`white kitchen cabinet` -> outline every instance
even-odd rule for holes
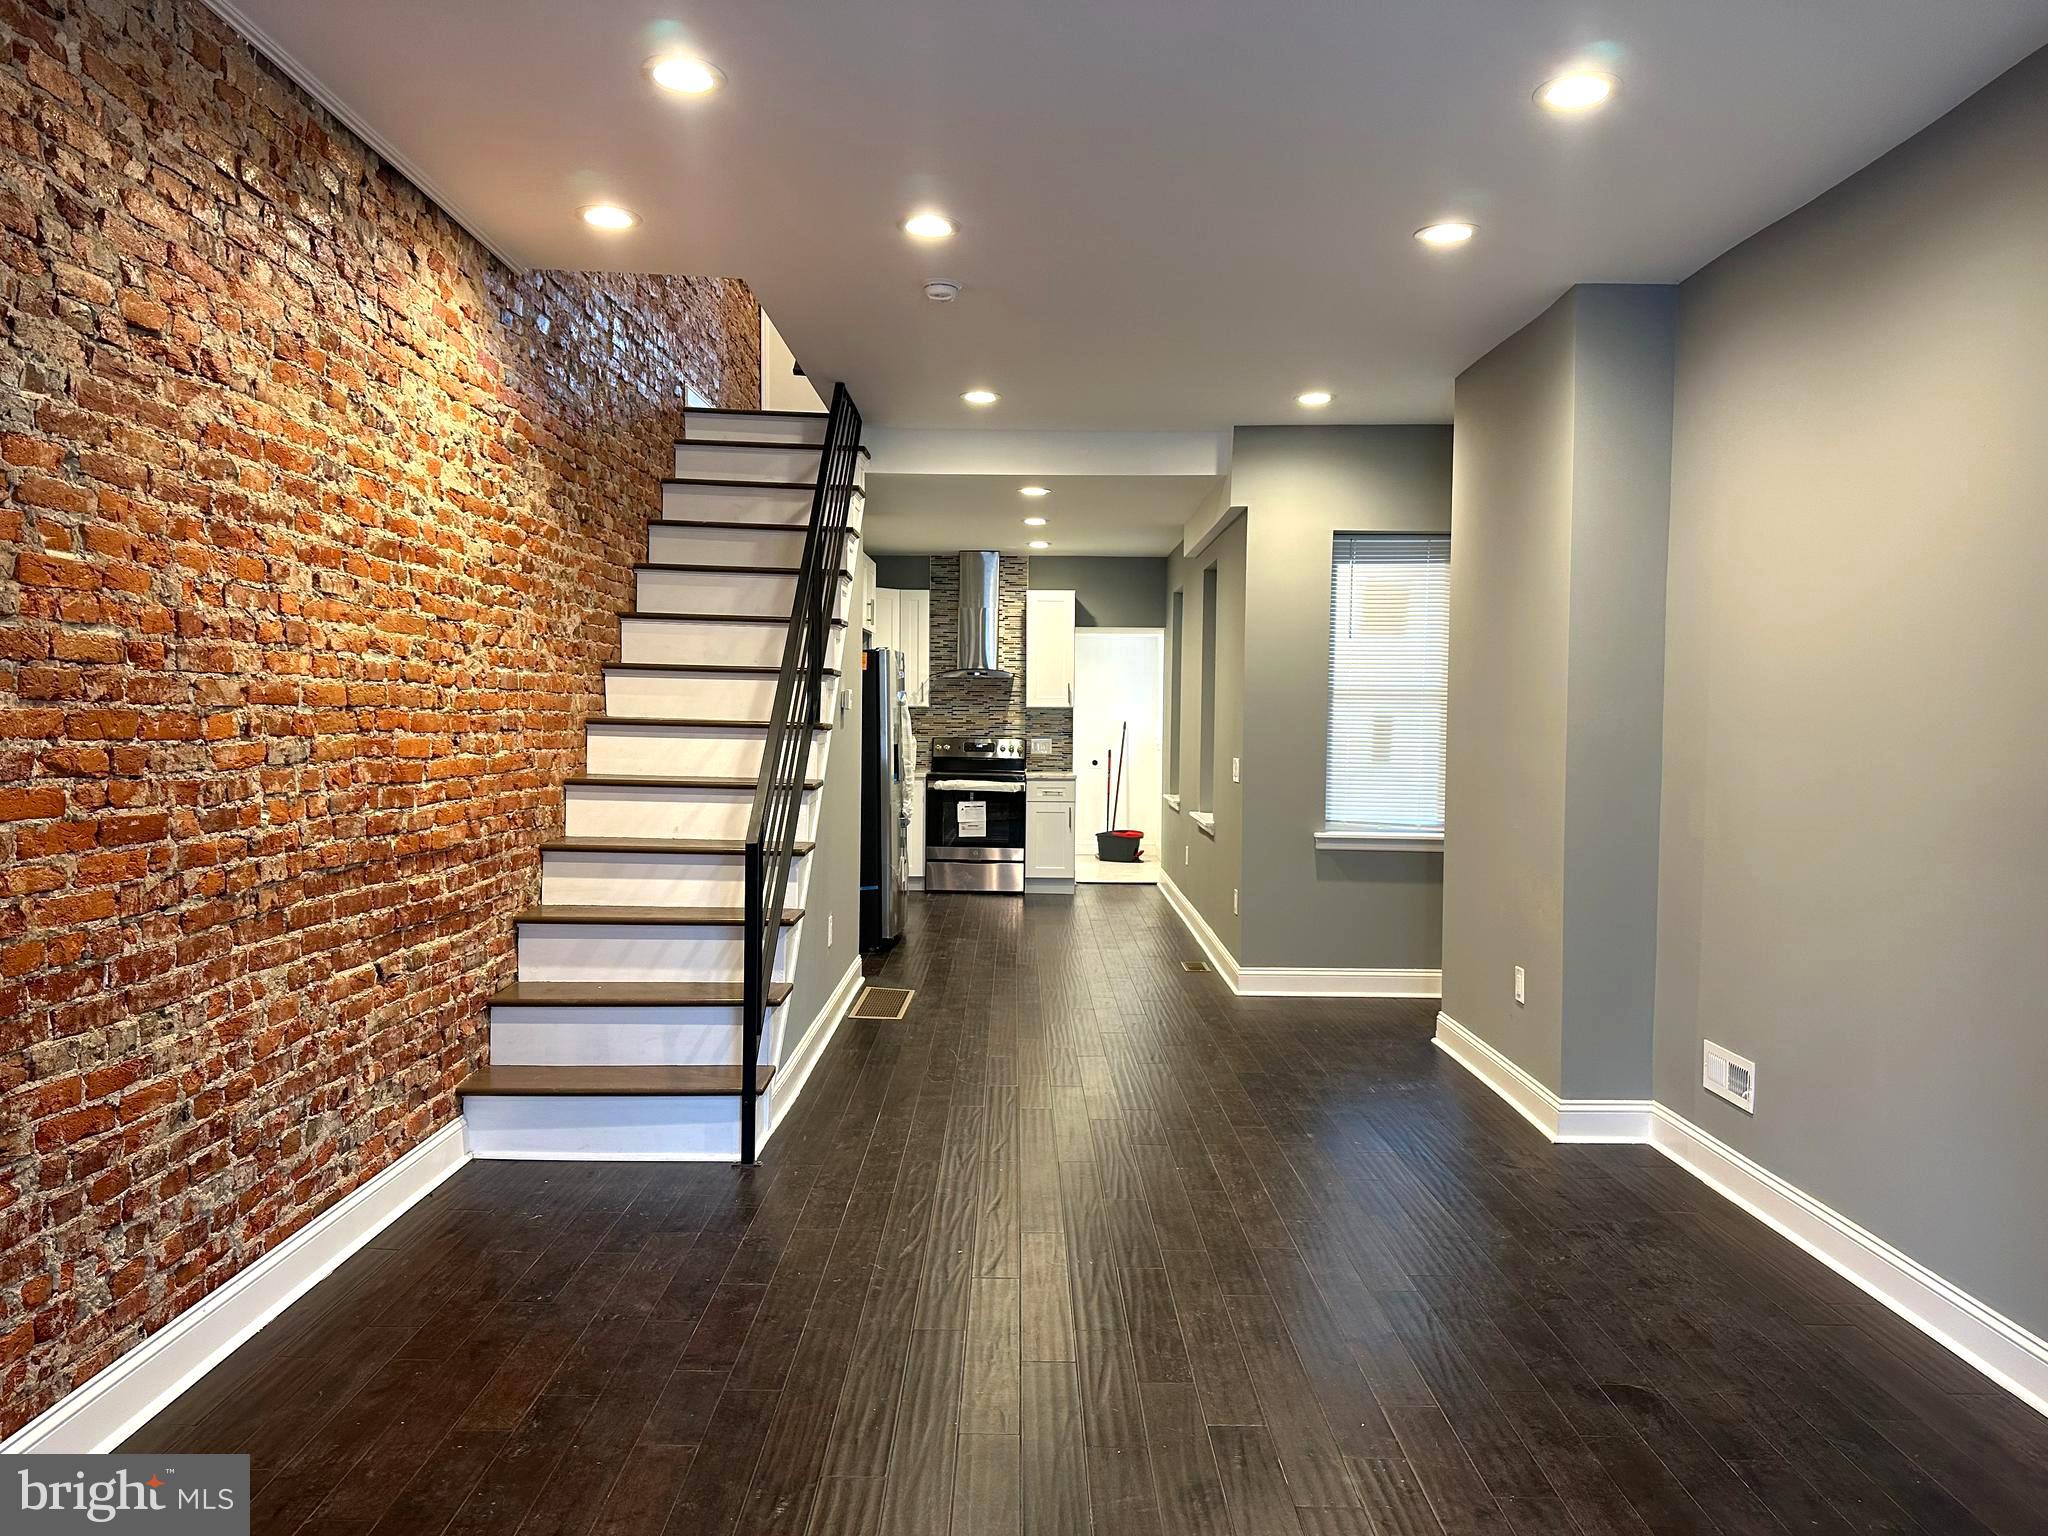
[[[873,559],[864,553],[858,555],[859,583],[866,595],[863,602],[862,627],[872,630],[875,621],[876,565]]]
[[[1026,708],[1066,708],[1072,706],[1074,677],[1075,593],[1071,590],[1031,590],[1026,593],[1025,702]]]
[[[1076,873],[1075,786],[1072,778],[1031,781],[1027,788],[1025,870],[1027,881],[1073,881]]]
[[[903,589],[897,592],[897,627],[898,647],[904,658],[903,672],[908,703],[919,708],[929,705],[930,661],[930,595],[928,590]]]
[[[870,598],[871,608],[868,626],[872,647],[900,651],[898,641],[900,592],[893,589],[878,588],[873,590]]]
[[[920,774],[912,778],[907,786],[909,816],[904,834],[906,841],[907,878],[922,883],[925,862],[925,780]]]

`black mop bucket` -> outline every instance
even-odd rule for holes
[[[1104,862],[1119,862],[1134,863],[1139,861],[1142,830],[1111,830],[1096,833],[1098,858]]]

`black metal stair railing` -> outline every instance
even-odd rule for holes
[[[756,1162],[759,1099],[758,1076],[776,959],[783,936],[784,900],[798,836],[814,737],[820,725],[826,660],[843,567],[851,555],[847,535],[862,429],[862,418],[843,382],[834,388],[815,491],[745,844],[745,908],[740,1105],[740,1162]]]

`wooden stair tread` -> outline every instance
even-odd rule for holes
[[[544,905],[527,908],[515,917],[515,924],[667,926],[745,926],[743,907],[707,907]],[[780,926],[790,927],[803,916],[803,908],[784,908]]]
[[[653,1096],[658,1097],[738,1095],[743,1081],[743,1069],[735,1066],[634,1066],[612,1067],[562,1066],[489,1066],[473,1072],[458,1088],[458,1096]],[[765,1090],[776,1068],[765,1064],[756,1070],[756,1091]]]
[[[673,518],[657,517],[649,520],[654,526],[676,527],[691,527],[732,531],[789,533],[801,535],[808,533],[808,524],[769,524],[752,521],[691,518]],[[860,537],[860,530],[850,525],[840,530],[843,536]]]
[[[621,787],[669,787],[754,790],[758,785],[758,777],[711,776],[575,775],[563,780],[566,785],[591,785]],[[803,786],[807,791],[822,788],[822,779],[806,779]]]
[[[771,482],[704,477],[671,477],[662,478],[660,485],[693,486],[766,490],[815,492],[815,481],[791,482]],[[857,485],[851,487],[852,493],[864,496],[864,487]],[[714,446],[700,441],[694,446]]]
[[[679,839],[616,837],[562,837],[541,844],[542,852],[602,852],[676,854],[739,854],[745,851],[744,839]],[[815,842],[800,841],[793,846],[797,854],[808,854],[814,850]]]
[[[659,717],[618,715],[599,713],[586,717],[585,725],[608,725],[642,727],[720,728],[766,730],[772,722],[766,720],[699,717]],[[831,722],[818,722],[811,729],[822,731],[833,729]]]
[[[748,614],[691,612],[681,613],[645,613],[635,610],[622,615],[626,619],[648,622],[722,622],[740,624],[775,624],[786,625],[791,621],[788,614]],[[844,618],[835,618],[830,621],[833,628],[845,628],[848,621]]]
[[[674,447],[730,448],[748,450],[772,450],[822,453],[825,445],[821,443],[795,443],[755,440],[693,439],[685,437],[674,440]],[[857,446],[855,451],[863,458],[872,459],[871,449],[864,444]]]
[[[774,676],[779,675],[781,668],[776,664],[704,663],[675,662],[671,663],[634,663],[614,662],[606,665],[605,672],[647,673],[676,672],[696,674],[716,674],[723,673]],[[836,677],[842,674],[837,667],[828,667],[823,672],[823,676]]]
[[[633,571],[677,571],[681,572],[760,575],[783,577],[793,577],[800,574],[800,567],[686,562],[666,562],[644,561],[635,563]],[[852,572],[843,565],[836,570],[840,579],[850,579]]]
[[[794,418],[824,422],[829,420],[829,411],[756,408],[736,408],[701,406],[685,406],[685,420],[697,416],[714,416]]]
[[[740,1006],[743,1002],[743,985],[738,982],[512,982],[489,999],[492,1006],[639,1007]],[[786,1000],[793,988],[789,982],[776,982],[768,988],[768,1003],[774,1007]]]

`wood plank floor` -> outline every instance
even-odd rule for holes
[[[1420,1536],[1424,1533],[2048,1532],[2048,1424],[1656,1154],[1639,1147],[1552,1147],[1432,1047],[1428,1004],[1235,1000],[1215,977],[1181,970],[1195,949],[1157,891],[1105,885],[1065,901],[914,897],[910,937],[875,973],[918,994],[903,1021],[849,1021],[761,1167],[472,1163],[132,1439],[131,1450],[250,1453],[258,1532],[884,1536]]]

